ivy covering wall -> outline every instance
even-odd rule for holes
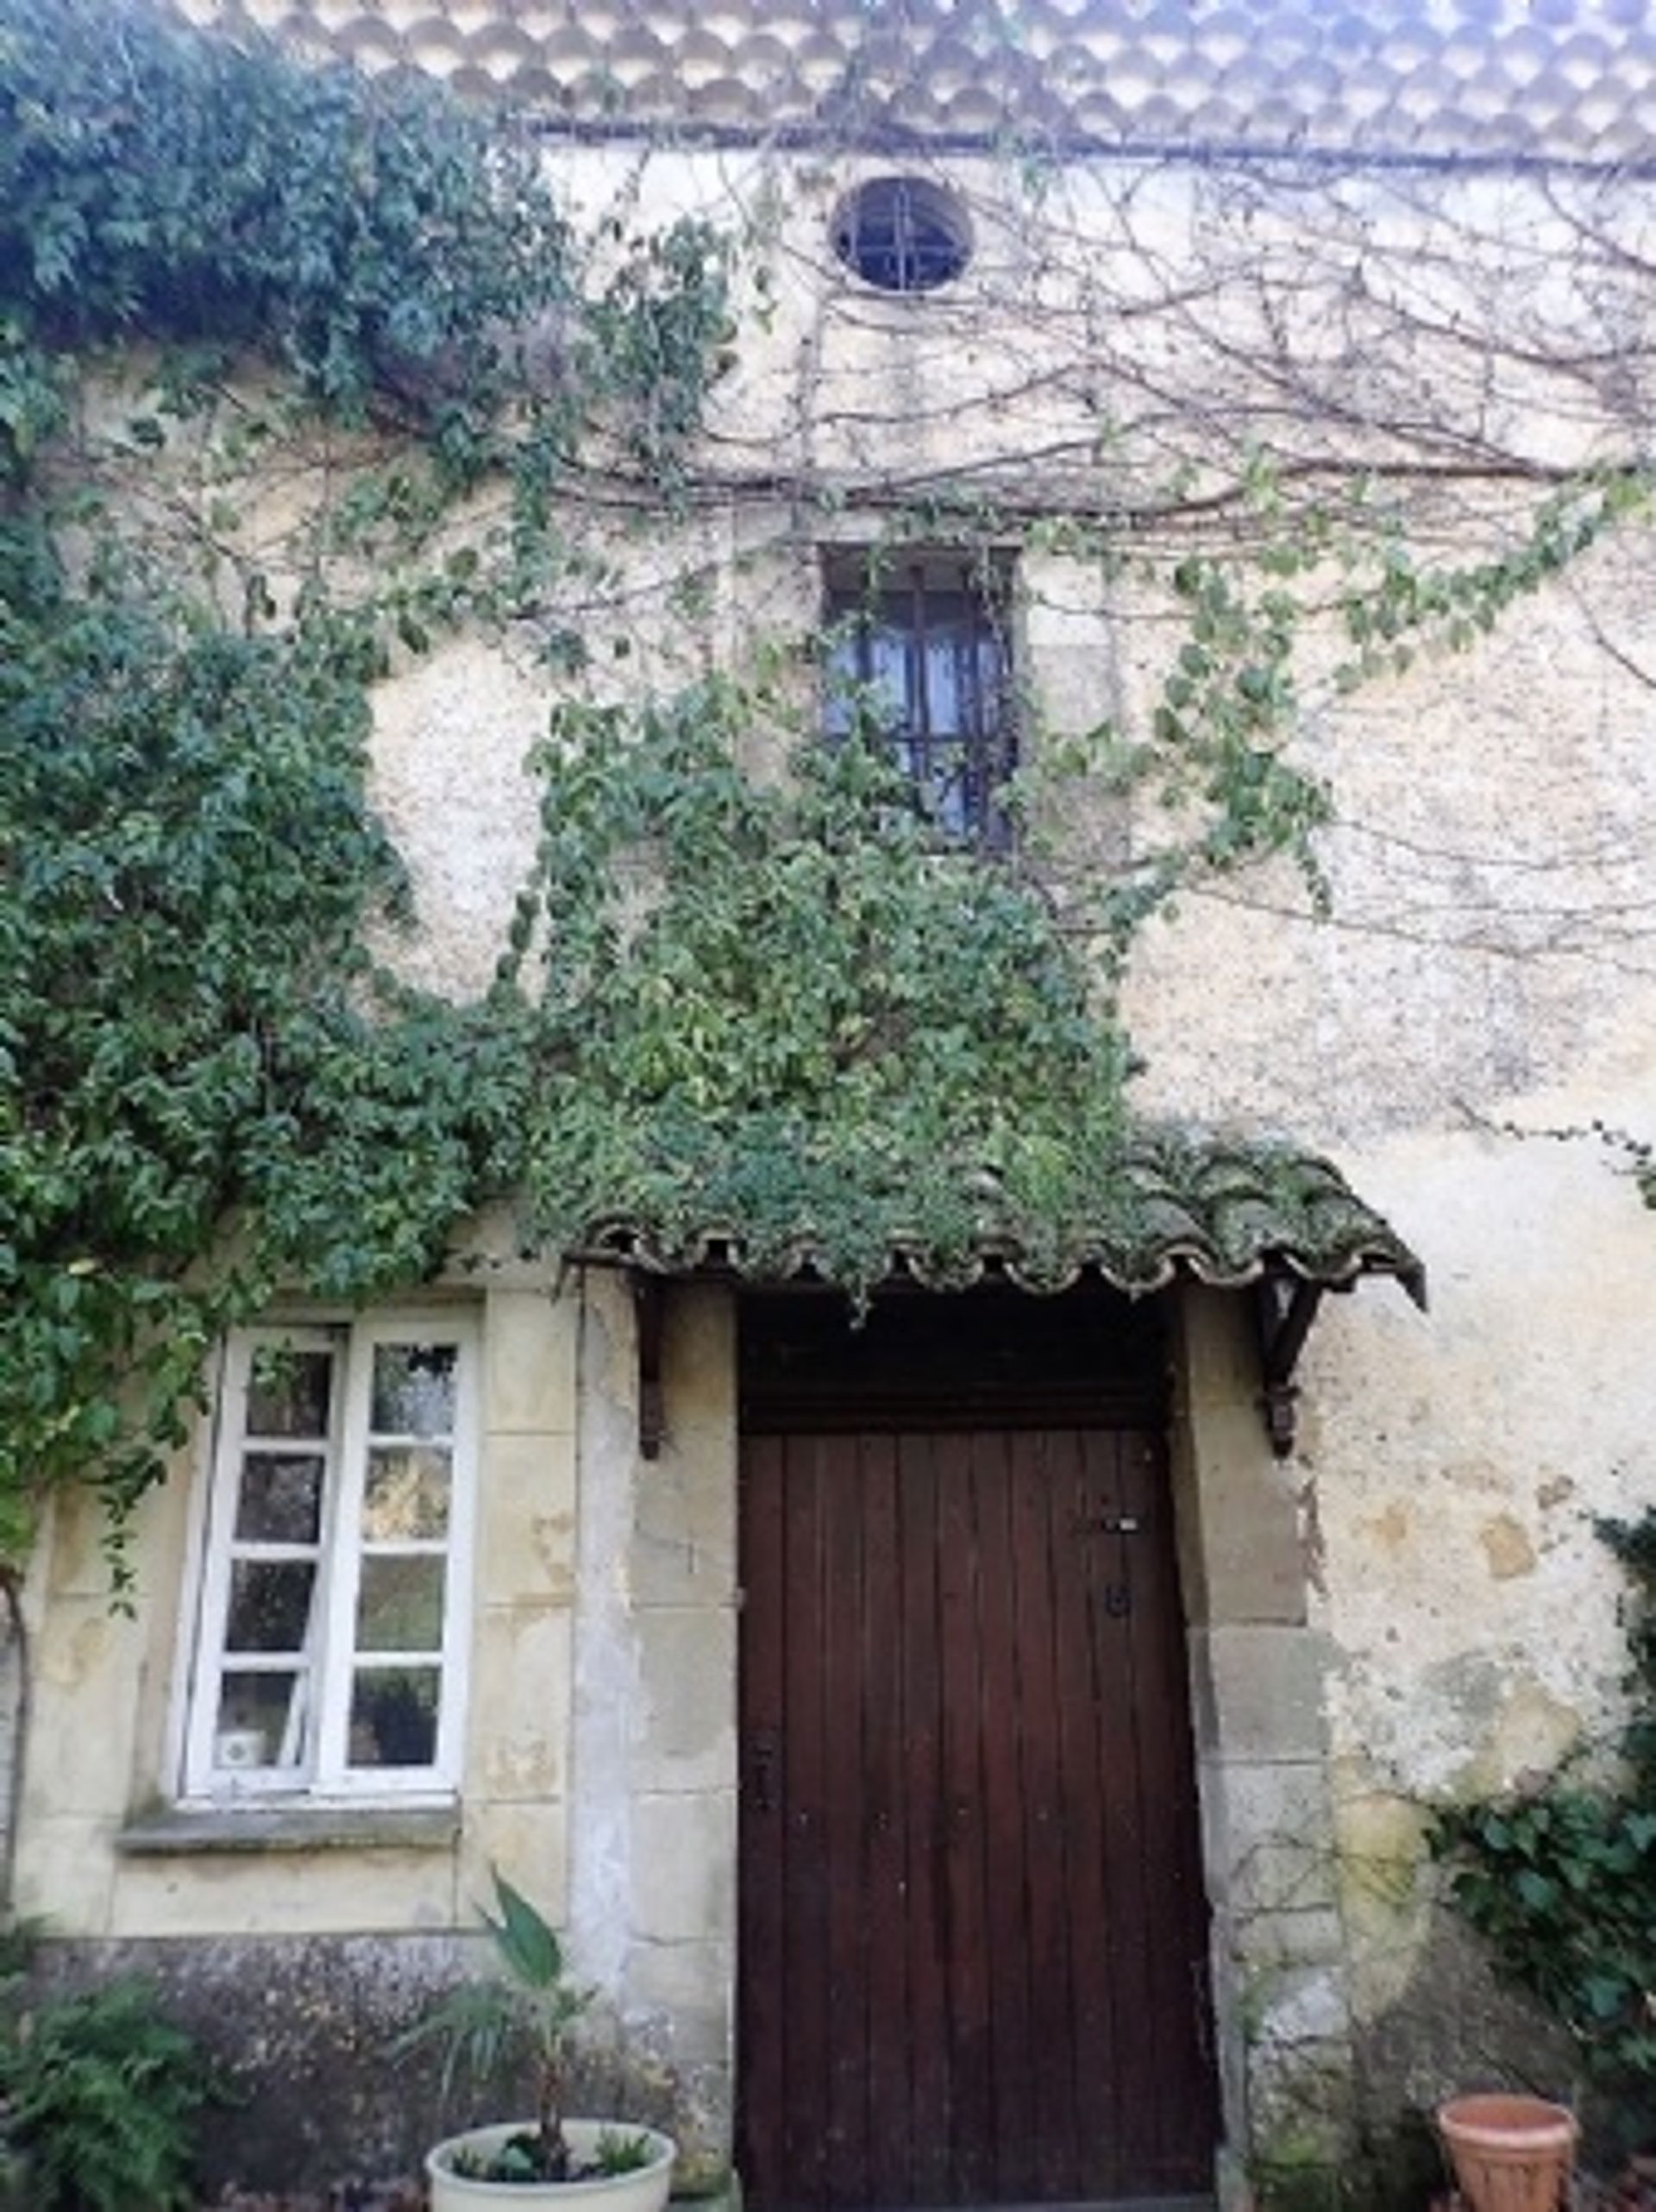
[[[147,0],[112,17],[92,0],[0,0],[0,1562],[14,1579],[53,1489],[90,1482],[108,1506],[117,1577],[124,1521],[186,1430],[214,1337],[282,1288],[351,1302],[430,1274],[465,1216],[493,1196],[519,1205],[525,1239],[565,1252],[618,1213],[673,1233],[718,1220],[762,1259],[809,1243],[829,1277],[865,1292],[900,1238],[961,1257],[987,1227],[1011,1230],[1037,1275],[1102,1210],[1136,1203],[1120,1170],[1132,1056],[1115,999],[1138,932],[1188,883],[1286,854],[1320,899],[1315,841],[1332,796],[1295,745],[1307,623],[1333,626],[1339,689],[1390,672],[1423,642],[1467,643],[1646,499],[1635,466],[1550,485],[1499,555],[1458,568],[1416,556],[1370,481],[1331,468],[1293,500],[1269,451],[1225,448],[1220,491],[1175,461],[1145,496],[1161,524],[1235,508],[1233,539],[1189,538],[1161,566],[1172,642],[1144,726],[1097,726],[1044,749],[1031,698],[1031,771],[1006,801],[1024,826],[1011,859],[985,866],[938,854],[882,760],[869,701],[837,749],[809,745],[810,636],[758,636],[673,689],[606,690],[616,537],[686,537],[732,490],[704,446],[708,400],[775,310],[770,230],[761,205],[644,223],[627,184],[596,224],[575,217],[555,151],[424,86],[374,83],[192,31]],[[396,944],[413,921],[406,870],[371,800],[372,695],[387,669],[461,634],[493,638],[557,702],[534,755],[543,833],[492,984],[467,1003],[398,979]],[[912,500],[870,486],[886,543],[1057,549],[1112,574],[1144,518],[936,481]],[[1143,798],[1157,826],[1108,866],[1058,879],[1043,826],[1073,811],[1065,786]],[[847,485],[803,476],[780,487],[806,529],[844,507]],[[268,559],[247,506],[291,487],[300,518]],[[706,575],[687,564],[670,594],[675,617],[704,640]],[[750,772],[754,732],[771,759],[800,746],[791,782]]]

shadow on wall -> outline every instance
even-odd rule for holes
[[[1410,1980],[1395,2002],[1355,2028],[1358,2140],[1370,2190],[1362,2199],[1380,2212],[1413,2212],[1450,2185],[1430,2116],[1446,2096],[1472,2088],[1511,2087],[1571,2102],[1578,2069],[1571,2039],[1521,1995],[1496,1980],[1480,1939],[1446,1909],[1435,1909]]]
[[[156,1985],[164,2014],[200,2042],[229,2075],[230,2097],[197,2115],[202,2203],[238,2212],[414,2212],[423,2201],[417,2185],[426,2152],[444,2127],[498,2117],[498,2109],[470,2111],[458,2092],[443,2105],[436,2058],[399,2064],[389,2054],[396,2038],[477,1959],[470,1939],[436,1935],[229,1938],[45,1942],[35,1955],[32,1983],[44,1995],[136,1975]],[[618,2078],[618,2061],[602,2054],[574,2068],[571,2094],[649,2124],[672,2123],[661,2083]],[[530,2083],[491,2085],[486,2103],[518,2093],[524,2110],[533,2102]],[[0,2176],[0,2212],[14,2212],[6,2201]],[[40,2212],[31,2202],[14,2211]]]

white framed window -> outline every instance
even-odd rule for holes
[[[459,1778],[469,1616],[470,1541],[476,1480],[477,1340],[471,1323],[443,1317],[388,1317],[329,1327],[267,1327],[235,1333],[224,1349],[198,1583],[198,1598],[184,1733],[182,1792],[187,1800],[375,1796],[451,1791]]]

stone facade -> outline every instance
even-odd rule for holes
[[[1656,1486],[1646,1320],[1656,1286],[1656,1234],[1590,1127],[1649,1129],[1656,763],[1640,646],[1655,547],[1632,525],[1474,646],[1342,700],[1325,664],[1296,739],[1339,802],[1325,847],[1333,919],[1315,919],[1286,868],[1210,883],[1143,939],[1126,990],[1145,1109],[1327,1149],[1426,1260],[1434,1304],[1425,1318],[1384,1285],[1330,1301],[1307,1352],[1296,1448],[1275,1459],[1260,1425],[1250,1308],[1223,1291],[1181,1291],[1174,1473],[1214,1948],[1214,1992],[1230,2165],[1331,2169],[1376,2096],[1427,2101],[1475,2058],[1476,1975],[1444,1937],[1418,1876],[1423,1802],[1511,1781],[1612,1726],[1621,1661],[1613,1580],[1591,1518],[1638,1508]],[[624,1277],[518,1255],[507,1223],[482,1222],[464,1268],[430,1294],[479,1318],[486,1378],[467,1756],[456,1806],[256,1829],[234,1811],[187,1830],[170,1814],[202,1466],[189,1454],[136,1524],[137,1616],[111,1615],[94,1528],[60,1512],[28,1591],[36,1684],[16,1901],[106,1959],[145,1952],[285,1987],[260,1962],[287,1943],[317,2001],[310,2050],[368,2049],[447,1965],[497,1863],[568,1927],[579,1966],[613,2005],[600,2030],[641,2110],[670,2113],[709,2169],[730,2149],[736,1920],[735,1294],[699,1285],[668,1300],[662,1456],[639,1455],[636,1319]],[[1454,423],[1470,348],[1490,472],[1444,522],[1444,543],[1475,548],[1511,527],[1510,468],[1566,466],[1609,450],[1622,399],[1495,342],[1508,309],[1563,331],[1582,305],[1545,192],[1449,179],[1432,199],[1343,178],[1305,192],[1104,162],[1021,185],[982,156],[944,170],[969,204],[979,254],[963,293],[886,299],[856,284],[824,244],[828,216],[864,164],[740,150],[652,156],[600,147],[559,154],[586,206],[621,189],[649,211],[764,208],[773,306],[717,393],[703,512],[642,534],[575,518],[612,561],[634,651],[617,692],[734,660],[753,636],[809,632],[824,548],[857,542],[907,487],[965,475],[1038,516],[1134,499],[1167,406],[1198,424],[1187,457],[1220,457],[1298,336],[1308,349],[1284,442],[1306,463],[1374,459],[1404,380]],[[410,971],[461,993],[486,980],[536,832],[524,754],[543,723],[553,679],[476,638],[394,669],[379,694],[378,795],[411,862],[423,929]],[[1175,533],[1115,568],[1038,533],[1019,570],[1018,651],[1052,745],[1113,714],[1136,727],[1156,700]],[[1358,240],[1378,256],[1366,305],[1402,336],[1398,356],[1317,347]],[[1069,867],[1103,869],[1155,842],[1162,819],[1142,795],[1067,825]],[[1258,342],[1312,205],[1309,298],[1280,291],[1293,331]],[[1440,1991],[1468,2033],[1399,2045]],[[1198,330],[1167,270],[1194,270],[1220,305]],[[1101,337],[1076,263],[1106,272],[1115,324]],[[373,2139],[386,2159],[411,2156],[413,2125]],[[834,492],[828,519],[801,514],[802,487]],[[1502,282],[1550,267],[1554,298]],[[693,569],[706,588],[675,600],[662,581]],[[1095,424],[1126,425],[1101,469]],[[1164,296],[1126,325],[1153,267]]]

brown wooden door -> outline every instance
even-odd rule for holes
[[[1201,1892],[1183,1651],[1162,1442],[1144,1430],[927,1429],[749,1435],[743,1456],[740,2129],[744,2180],[758,2209],[1097,2200],[1207,2191],[1217,2128],[1206,2011],[1207,1910]]]

